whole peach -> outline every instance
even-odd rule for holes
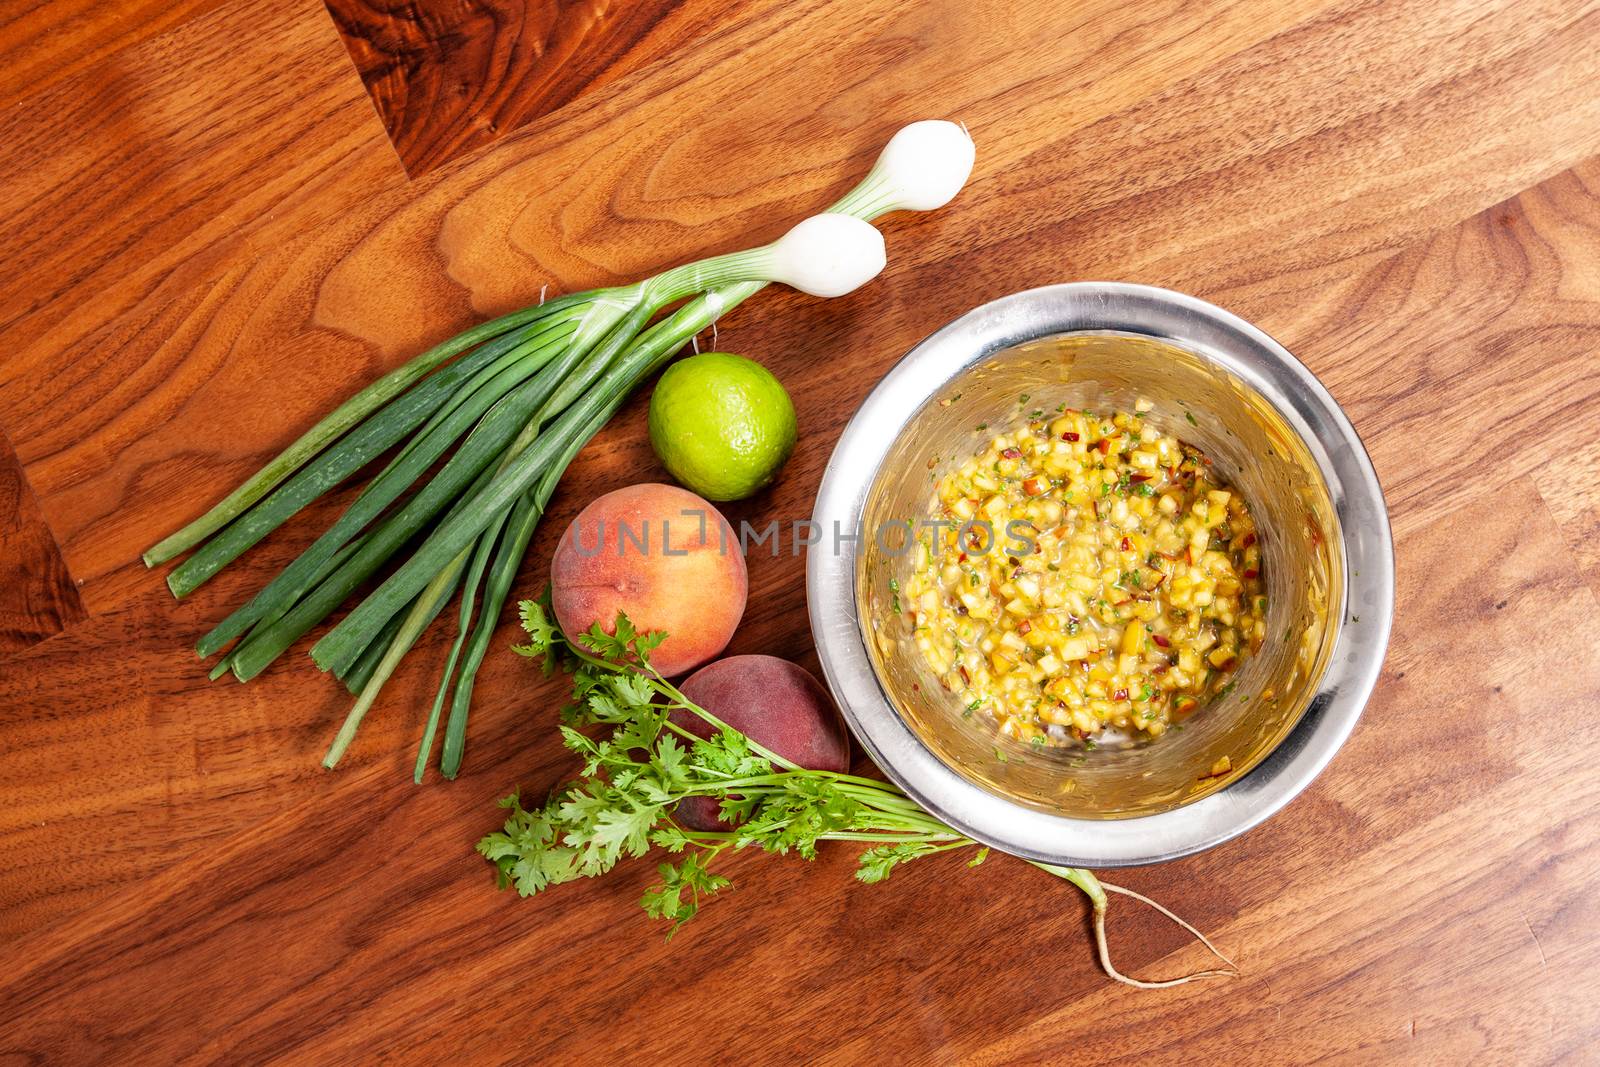
[[[849,743],[847,733],[826,690],[811,673],[790,661],[766,655],[739,655],[721,659],[697,671],[678,687],[688,699],[749,738],[806,769],[844,772],[849,769]],[[719,816],[719,802],[705,797],[688,797],[678,803],[674,816],[687,827],[704,831],[728,829]],[[701,717],[681,710],[672,714],[672,721],[703,738],[709,738],[714,729]]]
[[[729,642],[743,614],[747,595],[747,570],[738,540],[725,518],[706,500],[679,487],[649,483],[624,487],[596,498],[569,524],[554,554],[551,576],[553,608],[562,630],[572,638],[599,622],[607,633],[614,633],[617,614],[623,611],[639,631],[665,631],[669,636],[650,654],[652,664],[663,676],[679,675],[714,658]]]

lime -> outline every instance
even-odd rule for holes
[[[797,423],[792,401],[779,381],[759,363],[735,354],[714,352],[693,355],[670,366],[656,385],[649,407],[649,434],[655,451],[669,472],[685,487],[714,502],[743,499],[770,483],[796,444]]]

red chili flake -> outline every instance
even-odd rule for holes
[[[1127,700],[1129,696],[1129,691],[1125,688],[1114,690],[1112,696],[1115,701]]]
[[[1017,629],[1018,636],[1024,636],[1031,632],[1032,628],[1031,620],[1023,620],[1019,625]]]
[[[964,684],[971,685],[971,679],[968,671],[963,664],[957,668],[959,672]]]
[[[1111,447],[1110,439],[1106,438],[1103,438],[1098,442],[1097,447],[1102,454],[1109,454]]]
[[[1070,442],[1076,442],[1080,440],[1080,433],[1068,431],[1063,433],[1061,437],[1062,440]]]
[[[1259,576],[1259,569],[1251,567],[1243,570],[1242,575],[1246,579],[1252,579]]]
[[[1121,539],[1120,546],[1122,551],[1132,551],[1132,543],[1130,537],[1125,536]]]
[[[964,552],[958,554],[958,563],[963,563],[967,561],[968,557],[966,553]]]
[[[1257,534],[1253,531],[1244,535],[1241,541],[1241,547],[1247,548],[1255,544],[1257,540]]]
[[[1152,634],[1152,641],[1159,647],[1165,649],[1170,647],[1170,641],[1165,635],[1159,634]]]
[[[1151,480],[1151,476],[1144,474],[1134,474],[1129,477],[1130,484],[1137,484]]]
[[[1001,451],[1000,456],[1004,458],[1013,459],[1017,459],[1021,458],[1022,453],[1017,449],[1013,447],[1009,447]]]

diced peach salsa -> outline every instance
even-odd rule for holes
[[[896,596],[911,625],[911,637],[933,670],[973,714],[987,714],[1004,736],[1049,747],[1083,744],[1114,727],[1128,737],[1159,737],[1218,691],[1265,637],[1265,605],[1257,531],[1245,501],[1214,476],[1206,456],[1144,421],[1142,400],[1137,413],[1041,412],[992,439],[983,451],[939,481],[903,596]]]

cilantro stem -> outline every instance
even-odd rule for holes
[[[691,701],[679,690],[664,678],[647,661],[645,668],[657,687],[675,702],[677,706],[698,716],[718,731],[731,730],[729,726],[710,712]],[[789,771],[801,771],[800,766],[750,738],[745,737],[752,750],[770,762]]]
[[[1027,859],[1029,864],[1048,873],[1071,882],[1086,894],[1097,911],[1104,911],[1107,905],[1107,896],[1100,882],[1093,873],[1085,869],[1065,867]]]
[[[821,834],[818,839],[825,840],[890,843],[928,843],[949,842],[928,852],[943,851],[974,846],[978,843],[955,833],[897,834],[841,831]]]

